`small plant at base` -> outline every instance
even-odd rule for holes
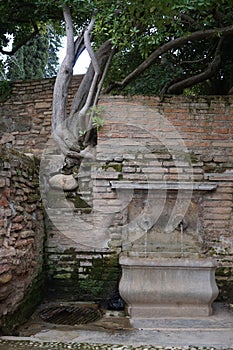
[[[101,114],[103,111],[103,107],[99,107],[95,106],[96,107],[92,107],[90,111],[90,118],[92,118],[92,126],[97,128],[98,132],[99,130],[100,132],[101,126],[102,128],[105,122],[103,118],[102,119]]]
[[[92,125],[97,128],[98,132],[99,130],[100,132],[101,126],[102,128],[105,122],[103,118],[97,115],[93,117],[92,120]]]
[[[16,175],[19,176],[21,175],[21,170],[18,168],[16,168],[15,171],[16,171]]]
[[[89,119],[91,119],[91,124],[92,128],[96,128],[99,132],[105,123],[105,121],[100,115],[103,110],[103,107],[95,107],[97,106],[93,107],[89,110]],[[80,130],[79,133],[80,136],[85,136],[87,132],[86,128],[85,130]]]
[[[87,131],[85,130],[80,130],[79,133],[80,136],[85,136],[85,135]]]

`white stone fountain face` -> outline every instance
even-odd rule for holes
[[[142,190],[137,190],[128,208],[128,215],[129,223],[124,233],[123,251],[120,256],[120,262],[122,269],[122,276],[119,287],[120,294],[127,304],[127,310],[133,326],[141,328],[151,327],[153,321],[159,317],[200,317],[212,315],[212,304],[218,294],[218,290],[215,280],[215,270],[217,265],[215,260],[204,256],[201,217],[201,195],[197,192],[193,195],[186,212],[182,215],[182,205],[173,216],[169,230],[167,230],[167,220],[171,217],[176,197],[176,191],[169,191],[163,204],[163,209],[158,216],[154,211],[156,207],[155,202],[160,200],[158,192],[148,200],[146,192]]]
[[[199,199],[198,196],[191,201],[185,215],[178,211],[174,216],[171,222],[170,230],[166,230],[166,226],[175,204],[176,198],[176,193],[172,192],[168,193],[166,199],[163,204],[163,210],[157,215],[155,203],[161,201],[157,193],[154,199],[151,193],[148,201],[146,191],[136,191],[136,192],[128,208],[128,217],[129,223],[126,228],[125,239],[123,243],[123,251],[151,253],[157,253],[157,256],[165,257],[178,257],[200,255],[202,248],[203,242],[200,215],[200,207],[198,204]]]

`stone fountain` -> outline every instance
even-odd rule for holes
[[[166,196],[164,196],[164,184],[154,183],[146,184],[120,181],[111,183],[112,188],[127,192],[131,188],[135,192],[128,208],[128,225],[124,228],[122,252],[119,259],[122,269],[122,275],[119,287],[119,291],[127,306],[127,312],[134,327],[142,328],[150,325],[153,320],[162,317],[203,317],[212,315],[212,304],[218,294],[218,290],[215,280],[215,271],[217,264],[215,260],[205,255],[200,202],[205,192],[215,190],[216,183],[196,183],[191,185],[187,183],[179,183],[179,189],[176,183],[166,183]],[[189,205],[185,212],[182,203],[186,201],[185,195],[189,197]],[[178,189],[183,191],[183,196],[178,200]],[[192,196],[187,195],[192,189]],[[148,198],[148,189],[150,194]]]

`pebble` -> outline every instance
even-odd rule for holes
[[[19,350],[32,350],[38,347],[42,350],[48,350],[52,349],[57,350],[69,350],[67,349],[76,350],[215,350],[215,347],[195,347],[191,346],[179,347],[171,346],[167,347],[142,345],[143,346],[124,345],[116,344],[112,345],[108,344],[94,344],[80,343],[82,344],[74,343],[50,342],[42,342],[20,341],[4,340],[0,340],[0,350],[16,349]],[[221,350],[231,350],[227,348]]]

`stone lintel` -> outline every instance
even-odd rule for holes
[[[116,189],[129,190],[135,189],[156,190],[162,190],[160,189],[169,190],[187,190],[210,191],[215,190],[217,187],[217,183],[213,182],[158,182],[145,182],[123,181],[110,181],[110,186],[111,184],[112,189]]]

